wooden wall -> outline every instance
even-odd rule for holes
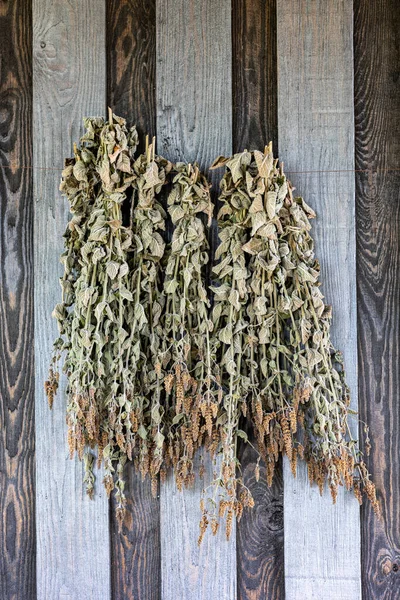
[[[211,600],[315,600],[400,599],[400,397],[400,36],[400,13],[396,0],[336,0],[68,0],[1,0],[0,11],[0,600]],[[157,136],[158,151],[171,159],[197,160],[205,170],[217,154],[264,146],[271,139],[299,193],[318,211],[314,232],[322,269],[325,295],[334,308],[333,337],[343,350],[354,405],[371,428],[372,452],[368,460],[382,503],[382,520],[343,492],[336,507],[308,486],[303,468],[295,481],[284,462],[271,489],[254,477],[255,457],[250,447],[240,448],[244,479],[255,497],[256,507],[242,518],[231,541],[207,537],[200,550],[197,546],[199,489],[179,494],[171,481],[161,488],[158,498],[127,469],[129,510],[119,534],[113,508],[99,484],[95,500],[90,502],[82,490],[82,464],[68,459],[63,396],[59,396],[51,413],[42,390],[56,325],[49,316],[59,297],[60,252],[68,211],[58,192],[60,170],[82,130],[82,116],[106,113],[107,106],[138,125],[139,132]]]

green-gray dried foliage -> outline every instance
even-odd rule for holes
[[[54,356],[46,389],[51,405],[58,381],[56,365],[61,353],[65,354],[64,369],[68,377],[67,395],[68,399],[67,414],[68,438],[71,455],[76,451],[82,459],[85,447],[103,446],[108,433],[106,419],[109,404],[118,396],[118,376],[117,357],[126,332],[119,326],[118,315],[124,312],[129,299],[125,293],[129,272],[127,261],[132,241],[130,230],[122,225],[121,206],[135,177],[130,166],[138,141],[136,128],[127,129],[124,120],[110,114],[110,121],[106,122],[100,118],[85,119],[86,132],[82,138],[80,147],[74,147],[74,158],[66,161],[60,188],[69,201],[72,217],[64,235],[66,249],[61,258],[64,268],[64,274],[61,280],[62,302],[55,307],[54,314],[58,322],[60,334],[54,345]],[[93,461],[85,461],[89,469]]]
[[[174,228],[171,242],[168,246],[164,264],[163,305],[165,309],[156,328],[153,361],[157,376],[157,388],[153,397],[160,403],[152,409],[157,417],[152,426],[159,436],[159,447],[167,467],[173,464],[178,488],[193,483],[193,454],[202,443],[205,432],[206,404],[210,403],[215,390],[211,356],[209,350],[209,335],[211,324],[209,317],[209,303],[205,281],[209,252],[206,228],[210,225],[213,211],[209,190],[210,186],[205,177],[200,173],[197,165],[177,163],[174,168],[172,188],[167,201],[169,214]]]
[[[208,229],[214,216],[209,183],[196,164],[173,163],[155,154],[155,141],[146,144],[146,151],[137,157],[138,133],[110,112],[108,121],[101,118],[85,119],[86,132],[63,170],[60,189],[69,201],[72,216],[64,235],[62,300],[54,309],[60,332],[55,344],[46,391],[51,406],[58,386],[58,361],[63,354],[66,383],[69,452],[84,459],[87,492],[94,494],[94,450],[99,464],[104,464],[104,483],[109,494],[115,488],[118,516],[122,522],[125,500],[123,471],[126,460],[152,482],[153,493],[157,493],[158,475],[163,482],[169,469],[173,469],[178,489],[194,482],[194,453],[202,448],[215,458],[214,479],[203,495],[200,542],[209,524],[214,534],[225,517],[228,539],[234,519],[255,502],[242,480],[238,452],[239,439],[250,444],[246,431],[253,427],[257,451],[266,464],[267,482],[271,486],[278,457],[286,453],[295,475],[298,456],[307,462],[310,481],[318,484],[321,491],[327,482],[335,501],[338,485],[344,484],[361,501],[363,491],[378,512],[375,489],[348,425],[349,395],[340,354],[330,340],[331,308],[324,304],[309,223],[315,212],[294,193],[269,145],[263,151],[244,152],[214,161],[213,168],[225,166],[219,199],[218,227],[220,244],[216,251],[210,288],[206,285],[209,259]],[[173,229],[171,242],[166,240],[167,221]]]
[[[315,257],[310,222],[316,213],[301,198],[293,196],[292,188],[273,155],[271,145],[263,151],[243,152],[228,159],[219,156],[213,167],[227,166],[221,183],[220,201],[224,202],[218,216],[220,243],[216,256],[221,262],[213,269],[220,281],[214,286],[215,304],[213,313],[214,335],[210,345],[217,348],[220,370],[219,374],[224,391],[224,406],[229,416],[222,439],[224,457],[228,455],[228,442],[231,449],[231,470],[228,477],[234,485],[237,437],[247,437],[239,428],[239,411],[249,421],[255,432],[258,451],[266,463],[268,485],[272,483],[275,466],[281,454],[287,454],[295,476],[298,455],[307,462],[310,482],[316,482],[322,491],[327,482],[335,502],[338,485],[344,484],[360,501],[362,491],[370,499],[375,510],[379,510],[375,489],[348,425],[349,405],[349,391],[346,385],[341,354],[333,347],[330,337],[331,307],[324,304],[319,281],[319,263]],[[231,493],[231,502],[238,502],[237,498]],[[236,483],[236,491],[241,483],[240,478]]]

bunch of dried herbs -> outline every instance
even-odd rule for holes
[[[214,269],[220,280],[220,286],[213,288],[216,298],[214,312],[215,342],[220,348],[220,363],[225,402],[230,404],[228,413],[234,420],[234,436],[243,435],[238,426],[239,409],[253,427],[260,456],[266,461],[268,485],[272,483],[276,463],[281,454],[287,455],[295,476],[298,455],[307,462],[310,482],[316,482],[322,491],[326,482],[335,501],[339,484],[344,484],[361,501],[363,491],[378,512],[375,487],[370,478],[365,463],[349,428],[349,391],[346,385],[342,356],[333,346],[330,337],[331,307],[324,304],[319,281],[319,264],[314,254],[314,244],[310,232],[310,219],[316,215],[301,197],[293,197],[292,188],[268,145],[264,151],[243,152],[227,159],[219,156],[212,167],[227,166],[222,180],[220,200],[224,203],[218,217],[221,244],[216,255],[223,260]]]
[[[215,260],[219,262],[213,267],[212,272],[216,278],[211,286],[214,297],[212,316],[213,327],[210,345],[217,381],[219,386],[218,403],[213,408],[216,419],[214,423],[210,423],[210,431],[216,448],[221,445],[221,459],[219,463],[219,469],[212,484],[213,494],[205,493],[202,502],[202,518],[200,526],[200,543],[209,523],[214,532],[219,517],[226,517],[226,535],[229,540],[234,516],[240,519],[244,506],[253,506],[254,502],[249,491],[237,475],[241,471],[237,456],[238,436],[246,437],[245,432],[238,428],[240,413],[247,414],[247,399],[251,382],[243,367],[248,326],[246,308],[248,301],[247,281],[249,277],[245,253],[243,248],[247,240],[245,221],[248,215],[248,199],[239,191],[234,189],[231,184],[237,181],[230,168],[232,163],[228,163],[227,175],[222,179],[219,200],[222,204],[217,217],[220,243],[215,254]],[[220,164],[217,159],[214,168]]]
[[[129,228],[132,240],[128,262],[128,280],[125,294],[128,301],[125,310],[121,310],[118,317],[122,329],[121,344],[114,359],[118,371],[119,395],[116,401],[110,402],[108,413],[109,424],[113,433],[109,438],[109,445],[101,452],[108,466],[107,487],[109,492],[113,489],[112,464],[117,459],[117,471],[116,492],[121,519],[125,500],[124,494],[123,469],[126,459],[133,460],[144,478],[150,472],[154,486],[157,471],[154,466],[160,445],[158,433],[149,430],[154,416],[153,403],[153,387],[155,372],[151,361],[154,332],[162,311],[162,298],[159,292],[160,284],[161,260],[164,254],[165,244],[163,237],[166,215],[160,201],[161,191],[168,181],[168,175],[172,168],[172,163],[156,155],[153,139],[153,144],[146,143],[146,151],[135,160],[132,166],[133,178],[131,191]]]
[[[84,459],[86,491],[92,496],[94,488],[93,463],[104,464],[104,483],[109,494],[115,488],[118,516],[122,520],[125,502],[123,470],[128,459],[144,477],[150,477],[154,494],[160,477],[163,482],[169,469],[174,469],[177,489],[194,483],[194,454],[201,448],[214,458],[214,479],[201,498],[200,542],[209,525],[215,535],[222,517],[226,519],[226,534],[229,539],[234,520],[255,502],[242,480],[238,452],[239,439],[250,444],[246,431],[254,429],[256,449],[266,464],[268,485],[272,484],[276,463],[281,455],[287,455],[295,475],[298,456],[307,462],[310,482],[316,482],[322,491],[327,482],[335,501],[338,485],[344,484],[361,502],[363,492],[379,511],[375,490],[362,456],[348,426],[349,398],[341,356],[330,340],[331,307],[325,305],[320,291],[319,268],[310,231],[310,219],[316,215],[303,199],[296,197],[269,145],[263,151],[243,152],[228,158],[218,157],[211,168],[225,167],[219,199],[221,207],[217,217],[220,243],[215,256],[210,287],[206,285],[210,252],[207,231],[214,215],[209,183],[196,164],[173,163],[155,154],[155,141],[146,144],[145,152],[136,157],[138,138],[136,130],[110,112],[108,122],[101,118],[85,119],[86,132],[65,167],[60,188],[69,201],[72,216],[65,233],[64,274],[61,279],[62,301],[54,310],[61,335],[56,339],[46,390],[50,407],[59,384],[58,361],[63,354],[66,383],[69,452]],[[172,228],[172,239],[168,241],[167,230]]]
[[[167,202],[173,229],[172,240],[168,245],[164,263],[165,275],[163,290],[163,311],[154,333],[156,342],[154,346],[153,359],[154,368],[157,374],[157,390],[153,398],[153,428],[157,430],[159,448],[164,452],[165,467],[173,466],[178,489],[192,484],[194,480],[193,462],[194,452],[202,444],[209,416],[208,409],[212,399],[214,380],[209,349],[209,333],[211,326],[208,311],[209,303],[205,281],[210,252],[205,228],[210,225],[213,209],[209,191],[210,185],[196,165],[177,163],[174,167],[172,186]]]
[[[60,188],[69,201],[72,218],[64,235],[66,249],[61,258],[64,268],[61,284],[63,293],[62,302],[55,307],[54,314],[58,322],[60,336],[55,342],[49,378],[45,385],[50,407],[58,386],[59,375],[57,365],[61,355],[65,355],[64,368],[68,381],[67,390],[68,404],[67,408],[68,440],[71,456],[77,451],[81,459],[86,448],[98,448],[98,463],[105,462],[105,488],[110,492],[116,483],[119,511],[123,509],[124,500],[122,471],[126,458],[132,459],[132,449],[144,439],[147,398],[143,401],[143,385],[136,377],[142,356],[139,334],[146,338],[145,326],[147,322],[149,281],[154,277],[152,265],[159,262],[164,250],[164,242],[156,230],[164,228],[165,214],[160,206],[153,206],[155,194],[159,192],[172,165],[168,162],[155,156],[151,146],[147,148],[146,154],[134,159],[138,139],[135,127],[128,130],[124,120],[110,113],[108,123],[101,118],[85,119],[86,132],[81,139],[80,147],[74,147],[74,158],[66,161]],[[85,460],[88,494],[93,493],[92,456],[86,455]],[[123,225],[123,203],[130,205],[130,224]]]
[[[81,459],[86,447],[104,447],[107,443],[108,433],[106,416],[110,402],[117,401],[119,382],[118,364],[121,345],[124,339],[124,331],[119,318],[125,311],[129,296],[127,292],[129,270],[127,262],[131,241],[131,233],[122,223],[121,209],[126,193],[134,178],[130,165],[138,143],[136,128],[127,129],[124,120],[110,114],[109,123],[100,118],[85,119],[86,132],[82,138],[80,147],[74,147],[74,158],[66,161],[60,188],[69,201],[72,217],[64,235],[66,249],[61,258],[64,268],[64,274],[61,280],[62,302],[55,307],[54,314],[58,322],[60,334],[54,345],[54,353],[46,388],[50,406],[58,385],[57,363],[61,354],[65,354],[64,369],[68,378],[67,392],[68,402],[67,410],[68,440],[71,456],[76,451]],[[93,460],[86,456],[88,493],[93,493],[93,478],[90,472]]]

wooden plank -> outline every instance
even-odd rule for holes
[[[354,175],[344,173],[310,173],[302,175],[294,172],[354,168],[353,72],[352,51],[353,19],[352,4],[341,0],[333,4],[318,0],[311,3],[306,0],[278,0],[278,114],[280,157],[293,173],[291,179],[298,191],[317,210],[317,219],[313,229],[316,242],[316,253],[320,260],[324,293],[328,302],[332,303],[334,315],[332,333],[334,343],[343,350],[348,381],[352,394],[353,407],[357,406],[357,323],[355,276],[355,220]],[[315,598],[355,600],[360,597],[360,537],[358,504],[351,494],[341,491],[336,506],[332,505],[328,492],[321,499],[316,488],[310,489],[303,464],[299,470],[297,480],[293,479],[286,461],[284,467],[285,583],[287,600]]]
[[[46,171],[45,168],[62,168],[64,158],[72,154],[72,143],[78,139],[82,131],[82,118],[88,115],[105,113],[105,15],[103,3],[92,0],[35,0],[33,4],[34,92],[34,133],[35,263],[35,315],[36,403],[37,485],[37,549],[38,587],[37,598],[45,600],[86,598],[107,600],[110,596],[110,579],[108,503],[99,472],[95,499],[91,502],[86,495],[82,483],[83,467],[77,460],[69,461],[66,438],[64,381],[56,400],[53,410],[49,411],[43,389],[43,383],[47,374],[52,342],[56,335],[56,326],[50,315],[54,304],[59,301],[60,291],[57,281],[62,271],[59,259],[63,244],[62,235],[68,219],[67,202],[60,197],[58,190],[60,170]]]
[[[400,480],[399,467],[400,445],[400,369],[400,323],[399,318],[400,274],[400,147],[399,142],[400,120],[400,83],[399,76],[400,50],[399,46],[400,14],[396,0],[379,0],[367,3],[356,0],[354,16],[356,169],[371,169],[370,173],[357,173],[356,181],[358,315],[360,368],[359,373],[360,405],[361,418],[370,425],[372,452],[367,462],[377,486],[382,508],[382,519],[378,520],[367,503],[362,510],[362,578],[363,596],[365,600],[398,598],[400,591]],[[398,171],[385,172],[385,168]]]
[[[147,133],[151,139],[156,133],[156,118],[155,95],[156,62],[155,58],[156,46],[156,0],[121,0],[117,3],[113,0],[106,0],[107,54],[107,104],[119,115],[136,124],[140,136],[143,140]],[[139,150],[143,150],[143,143]]]
[[[142,483],[131,467],[126,469],[126,479],[127,509],[121,533],[119,532],[116,520],[114,502],[111,503],[110,512],[111,558],[111,576],[112,598],[116,600],[140,599],[147,600],[156,600],[160,599],[161,581],[160,531],[160,520],[159,499],[154,499],[147,481]]]
[[[231,4],[228,0],[216,3],[211,0],[167,0],[157,2],[157,125],[158,151],[171,160],[198,161],[202,169],[206,169],[218,154],[231,154],[232,148]],[[236,599],[236,548],[234,535],[229,543],[224,540],[223,531],[215,538],[208,534],[201,547],[197,546],[200,515],[199,505],[202,485],[198,480],[194,490],[177,492],[171,475],[160,491],[161,521],[162,600],[200,600],[214,597]],[[212,476],[212,466],[207,460],[205,482]],[[213,180],[216,191],[219,174],[214,173]]]
[[[282,466],[276,468],[273,485],[269,488],[266,482],[266,469],[264,461],[260,463],[260,478],[257,483],[255,476],[255,468],[258,454],[249,446],[242,445],[239,453],[244,483],[251,490],[255,503],[254,508],[244,513],[240,522],[237,527],[237,551],[238,599],[254,600],[264,599],[273,600],[280,600],[285,597],[284,582],[284,532],[283,509],[283,483]]]
[[[0,154],[1,158],[0,177],[0,512],[1,516],[0,537],[0,597],[9,600],[36,597],[35,537],[35,487],[34,395],[33,316],[33,234],[32,171],[17,165],[30,165],[32,158],[32,87],[31,8],[29,3],[17,0],[3,2],[0,11],[0,116]]]
[[[244,149],[262,149],[272,139],[274,150],[277,154],[277,105],[276,0],[248,0],[242,1],[234,0],[232,13],[233,51],[233,150],[238,153]],[[251,490],[255,503],[254,510],[245,511],[237,528],[237,558],[238,596],[240,600],[261,598],[280,599],[284,597],[283,546],[283,488],[282,465],[277,468],[277,475],[271,488],[266,485],[265,468],[262,463],[260,481],[256,482],[254,471],[258,454],[250,447],[242,444],[239,453],[245,485]]]
[[[154,135],[156,115],[155,110],[155,77],[156,41],[155,0],[145,2],[141,0],[124,0],[117,3],[112,0],[106,1],[107,44],[107,104],[112,107],[116,114],[123,116],[131,123],[135,123],[142,139],[140,150],[143,150],[144,134]],[[111,575],[112,595],[114,599],[124,599],[159,600],[161,587],[160,528],[160,510],[159,499],[152,498],[150,481],[141,482],[141,477],[134,472],[132,465],[128,464],[125,469],[127,504],[126,517],[120,534],[115,516],[115,502],[112,496],[110,518],[111,550]]]
[[[233,82],[233,152],[240,152],[246,149],[262,149],[272,140],[274,153],[278,153],[277,84],[277,25],[276,0],[233,0],[232,4]]]
[[[157,57],[156,80],[157,144],[159,153],[172,160],[198,161],[202,169],[206,171],[218,153],[230,153],[232,149],[232,77],[231,6],[228,0],[218,2],[194,0],[187,2],[183,0],[157,1]],[[213,183],[214,193],[218,193],[220,174],[214,171],[209,174]]]

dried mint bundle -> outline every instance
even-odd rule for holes
[[[330,337],[331,307],[324,304],[319,281],[319,264],[314,254],[314,246],[309,219],[315,217],[314,211],[300,198],[296,197],[269,145],[264,151],[244,152],[227,159],[219,157],[212,167],[227,166],[222,180],[220,200],[224,203],[218,217],[221,243],[217,254],[222,260],[214,269],[223,285],[214,289],[218,301],[213,311],[225,315],[222,329],[216,324],[215,333],[223,349],[220,362],[226,401],[231,403],[230,415],[234,415],[237,428],[239,408],[253,427],[260,456],[266,461],[268,485],[272,483],[275,465],[281,453],[288,456],[295,476],[298,455],[307,462],[310,483],[316,482],[322,491],[326,481],[335,502],[338,485],[344,484],[360,501],[363,491],[378,512],[375,487],[370,478],[365,463],[348,426],[349,392],[345,382],[342,356],[333,346]],[[237,397],[232,397],[230,390],[237,386]],[[236,429],[235,436],[242,432]]]
[[[215,277],[211,290],[214,295],[214,305],[212,311],[213,330],[210,345],[220,390],[215,411],[216,421],[210,424],[210,433],[216,446],[221,445],[221,457],[219,468],[212,485],[213,493],[202,497],[202,517],[200,525],[200,543],[209,523],[214,533],[217,527],[218,519],[222,517],[226,518],[226,535],[229,540],[234,516],[240,519],[244,507],[252,507],[254,502],[250,492],[244,485],[240,477],[240,465],[237,458],[238,438],[243,437],[248,441],[245,432],[239,428],[240,413],[247,415],[247,399],[250,381],[243,367],[248,322],[246,311],[248,300],[247,280],[249,273],[243,248],[247,240],[246,230],[243,226],[243,217],[248,218],[247,198],[239,191],[231,189],[229,175],[222,179],[219,200],[222,204],[218,214],[218,227],[220,243],[215,254],[215,260],[219,262],[213,267],[212,272]],[[214,168],[226,162],[221,157],[213,164]],[[239,165],[238,178],[242,174]]]
[[[303,199],[293,195],[293,189],[273,155],[271,144],[261,151],[239,153],[229,158],[218,157],[211,168],[226,167],[220,186],[220,208],[217,218],[220,243],[216,251],[211,284],[207,285],[209,255],[208,233],[214,210],[208,181],[196,164],[172,163],[155,153],[155,139],[137,156],[138,136],[136,130],[110,111],[108,121],[101,118],[84,119],[86,131],[64,169],[60,189],[68,199],[72,216],[64,235],[62,302],[54,308],[60,334],[55,343],[46,390],[51,407],[59,382],[58,363],[62,355],[67,379],[67,416],[69,449],[85,461],[85,483],[90,496],[94,490],[93,464],[96,452],[98,465],[104,464],[104,484],[109,495],[114,488],[120,524],[125,511],[124,466],[128,459],[144,477],[150,477],[153,493],[173,468],[178,489],[192,485],[195,477],[194,456],[202,448],[214,459],[214,479],[201,498],[200,542],[209,526],[215,535],[222,518],[226,520],[226,536],[230,536],[234,518],[240,519],[244,508],[255,505],[250,492],[243,483],[238,455],[238,440],[251,444],[246,431],[253,430],[256,450],[266,465],[267,483],[271,486],[278,457],[287,455],[295,476],[298,456],[307,463],[310,482],[316,482],[322,492],[326,482],[335,501],[339,484],[353,490],[360,503],[364,493],[379,512],[375,488],[348,425],[349,399],[341,354],[333,347],[330,337],[331,309],[323,301],[309,220],[316,215]],[[172,240],[165,233],[172,228]]]
[[[136,467],[144,478],[150,471],[153,483],[157,474],[152,466],[160,446],[158,432],[151,431],[153,386],[155,375],[151,360],[154,334],[154,330],[162,311],[162,299],[159,295],[161,263],[165,248],[164,235],[166,214],[160,202],[160,192],[168,181],[168,175],[172,168],[172,163],[156,155],[153,139],[153,144],[146,143],[146,152],[137,157],[132,166],[133,179],[131,186],[129,230],[131,234],[131,245],[128,258],[128,281],[125,293],[127,300],[126,306],[118,315],[121,343],[118,347],[118,354],[114,359],[118,373],[114,389],[119,393],[109,402],[107,416],[109,429],[105,447],[98,459],[104,458],[107,473],[105,481],[108,494],[113,490],[112,464],[117,461],[116,495],[118,502],[117,509],[122,520],[125,501],[124,491],[123,470],[126,460],[135,460]]]
[[[86,132],[81,139],[81,148],[74,147],[74,159],[66,161],[60,188],[69,201],[72,217],[64,235],[66,249],[61,258],[65,270],[61,283],[63,295],[62,302],[55,307],[54,314],[58,322],[60,334],[54,345],[54,353],[46,390],[51,406],[58,384],[57,361],[65,353],[64,369],[68,378],[67,394],[68,400],[67,410],[68,440],[71,456],[76,451],[81,459],[86,447],[104,446],[107,431],[104,424],[109,404],[116,395],[119,377],[117,364],[123,335],[118,326],[118,315],[124,312],[127,300],[128,269],[127,257],[131,242],[131,232],[122,225],[121,206],[133,179],[130,163],[138,142],[136,128],[127,130],[123,119],[110,115],[109,124],[100,118],[85,119]],[[89,495],[93,493],[92,456],[88,453],[84,461],[87,467],[86,480]]]
[[[165,277],[163,289],[163,311],[155,333],[157,340],[157,349],[154,366],[158,376],[158,384],[164,388],[159,389],[154,397],[159,399],[157,406],[152,406],[157,418],[154,424],[160,433],[160,447],[163,442],[164,458],[166,467],[173,466],[178,489],[192,484],[194,480],[193,459],[195,450],[203,444],[208,416],[207,408],[215,391],[213,384],[214,379],[209,347],[209,335],[211,324],[209,317],[209,303],[205,281],[207,264],[209,260],[209,248],[206,229],[210,224],[213,210],[209,191],[210,185],[205,177],[200,173],[197,165],[179,163],[174,166],[172,189],[168,197],[168,211],[174,228],[171,242],[168,246],[165,262]]]

